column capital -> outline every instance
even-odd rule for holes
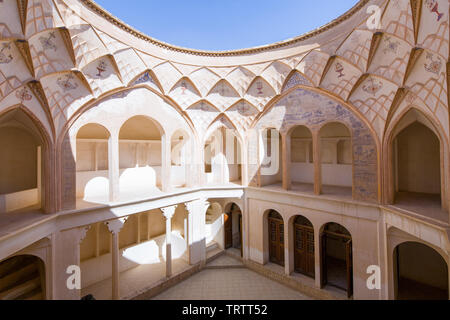
[[[92,226],[84,226],[86,227],[81,227],[77,229],[78,231],[78,239],[77,239],[79,244],[83,243],[82,242],[86,237],[87,233],[91,227]]]
[[[189,202],[185,203],[186,210],[187,210],[189,214],[196,212],[197,209],[202,210],[202,209],[206,211],[210,205],[210,203],[205,199],[198,199],[200,200],[196,200]]]
[[[108,228],[109,231],[114,234],[118,234],[120,232],[128,218],[127,216],[126,218],[122,218],[105,222],[105,224]]]
[[[177,205],[172,206],[159,209],[162,211],[162,212],[165,218],[169,220],[170,219],[174,216]]]

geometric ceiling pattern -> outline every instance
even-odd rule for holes
[[[77,112],[85,104],[120,90],[143,84],[169,101],[194,124],[197,130],[207,130],[214,122],[225,118],[232,122],[234,127],[244,131],[252,125],[253,121],[283,95],[298,86],[313,88],[348,104],[364,118],[381,140],[389,120],[406,105],[413,104],[428,114],[449,134],[448,85],[449,35],[449,0],[362,0],[352,9],[328,25],[303,36],[263,47],[225,52],[205,52],[181,48],[162,43],[138,32],[109,14],[90,0],[0,0],[0,111],[20,103],[36,115],[54,140]],[[375,15],[366,9],[375,4],[380,10]]]

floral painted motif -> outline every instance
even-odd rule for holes
[[[101,78],[103,77],[102,74],[107,71],[107,63],[105,61],[101,60],[98,64],[96,68],[97,69],[97,73],[96,76]]]
[[[337,62],[335,66],[335,69],[338,74],[338,78],[344,77],[346,75],[343,73],[344,69],[343,65],[339,62]]]
[[[442,62],[440,58],[438,56],[435,60],[434,57],[435,56],[431,53],[427,53],[426,58],[429,62],[430,63],[425,63],[424,66],[425,70],[431,73],[438,75],[442,67]]]
[[[367,82],[362,86],[362,90],[369,94],[375,95],[383,86],[383,83],[379,80],[375,79],[371,77],[372,78],[369,78]]]
[[[397,54],[398,49],[400,45],[400,42],[392,40],[392,38],[388,36],[384,39],[385,47],[383,50],[384,54],[392,53]]]
[[[146,72],[134,82],[133,85],[136,85],[148,82],[153,83],[155,83],[154,82],[149,72]]]
[[[75,89],[78,88],[78,84],[74,81],[75,79],[75,78],[72,74],[68,74],[64,76],[57,79],[57,83],[64,92],[70,91]]]
[[[53,39],[57,39],[56,38],[55,32],[50,32],[48,36],[49,37],[39,37],[39,40],[41,44],[44,51],[48,50],[52,50],[57,51],[57,48],[53,41]]]
[[[439,5],[437,1],[438,0],[427,0],[425,1],[425,5],[429,10],[430,12],[435,13],[436,13],[438,22],[443,18],[444,14],[439,12]]]
[[[0,64],[6,64],[10,63],[13,59],[13,57],[10,52],[11,48],[11,47],[10,43],[4,43],[2,46],[1,50],[0,48]]]
[[[186,93],[187,87],[187,83],[184,81],[181,83],[181,87],[182,93],[180,94],[185,95]]]
[[[263,85],[262,81],[258,81],[256,84],[257,94],[259,95],[263,95]]]
[[[16,92],[16,97],[22,102],[26,101],[30,101],[32,98],[31,94],[29,93],[27,88],[25,87],[22,88],[17,91]]]

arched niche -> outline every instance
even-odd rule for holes
[[[119,133],[119,158],[120,180],[120,196],[122,199],[133,198],[142,198],[160,192],[162,184],[162,166],[164,149],[162,143],[163,132],[160,125],[154,120],[146,116],[136,116],[127,120],[122,126]]]
[[[282,154],[282,137],[280,131],[274,128],[266,128],[261,130],[259,154],[260,164],[260,186],[262,187],[272,185],[277,185],[282,183],[282,167],[283,163]]]
[[[0,213],[12,212],[20,210],[34,210],[45,209],[48,196],[46,192],[48,185],[45,178],[46,168],[48,158],[49,148],[39,128],[23,109],[14,109],[0,116]]]
[[[320,147],[320,154],[321,176],[322,193],[327,194],[352,195],[353,177],[353,155],[351,131],[342,123],[336,122],[326,123],[319,131]]]
[[[109,177],[109,145],[110,133],[106,128],[98,124],[90,123],[82,127],[78,132],[76,138],[76,177],[77,181],[76,194],[78,199],[82,199],[89,202],[95,202],[104,203],[109,201],[109,190],[110,186]]]
[[[448,267],[447,263],[441,255],[434,249],[422,243],[416,242],[408,241],[400,244],[394,249],[393,262],[395,297],[398,300],[449,300],[449,290]]]
[[[233,202],[225,206],[224,227],[224,233],[225,249],[229,249],[232,248],[240,250],[240,255],[243,256],[243,248],[242,244],[243,238],[243,217],[242,212],[239,205]]]
[[[313,142],[313,137],[309,128],[305,126],[295,126],[288,134],[288,139],[290,139],[290,159],[285,159],[290,162],[290,179],[293,190],[312,191],[314,190],[314,165]]]
[[[243,172],[242,149],[242,144],[235,131],[222,126],[212,132],[205,141],[203,149],[204,155],[204,170],[206,182],[208,184],[226,184],[230,183],[242,185]]]
[[[391,160],[388,164],[388,171],[390,175],[388,190],[390,190],[390,199],[397,206],[426,215],[432,218],[448,222],[448,213],[447,213],[445,185],[444,146],[439,132],[433,124],[426,116],[416,109],[411,109],[403,115],[392,131],[388,152]]]
[[[192,142],[188,133],[183,130],[178,130],[171,136],[171,186],[176,187],[184,187],[188,185],[190,178],[190,172],[192,156]]]

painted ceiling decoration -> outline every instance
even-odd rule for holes
[[[389,121],[396,113],[412,105],[425,111],[449,135],[448,88],[449,32],[449,0],[361,0],[350,10],[325,26],[301,36],[274,44],[255,48],[221,52],[199,51],[172,46],[149,37],[133,29],[107,12],[90,0],[0,0],[0,112],[16,104],[23,104],[41,121],[51,137],[56,140],[75,114],[85,106],[126,88],[147,87],[168,101],[193,123],[198,132],[207,130],[218,119],[239,130],[241,135],[278,101],[297,88],[316,90],[339,102],[348,104],[364,118],[381,142]],[[375,5],[381,9],[380,20],[374,28],[369,22],[371,18],[368,8]]]

